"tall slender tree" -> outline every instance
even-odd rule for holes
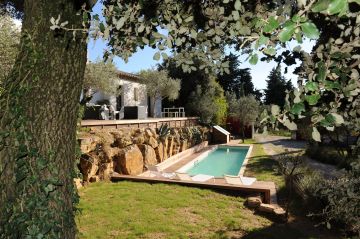
[[[281,70],[281,66],[279,65],[275,68],[273,68],[268,77],[268,80],[266,80],[267,84],[267,88],[264,90],[265,94],[265,98],[264,102],[269,105],[271,104],[275,104],[281,107],[283,107],[285,103],[285,101],[286,91],[290,91],[294,88],[290,80],[286,80],[284,76],[282,76]]]
[[[257,100],[261,100],[262,94],[259,90],[255,89],[249,68],[245,68],[241,69],[239,60],[237,55],[231,53],[225,57],[225,61],[229,62],[229,69],[228,73],[218,74],[217,78],[219,83],[223,88],[225,92],[234,93],[238,98],[243,96],[254,95]]]

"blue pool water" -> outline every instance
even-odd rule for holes
[[[223,177],[224,174],[229,175],[238,175],[247,153],[250,147],[233,147],[219,146],[218,148],[210,153],[203,159],[194,165],[194,166],[187,170],[187,173],[192,176],[197,174],[201,174],[212,175],[216,177]]]

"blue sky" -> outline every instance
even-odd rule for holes
[[[118,69],[126,72],[135,73],[141,70],[150,68],[161,62],[153,60],[153,55],[158,50],[147,47],[146,48],[137,52],[131,57],[129,59],[128,63],[125,63],[121,58],[117,57],[114,58],[114,62]],[[254,84],[257,89],[262,89],[266,88],[266,80],[269,73],[276,65],[274,62],[258,62],[258,64],[254,66],[245,61],[246,57],[242,56],[239,58],[242,62],[239,68],[250,68],[253,81]],[[90,61],[94,61],[98,58],[102,58],[106,44],[103,40],[100,39],[95,41],[91,40],[88,45],[88,57]],[[289,67],[288,72],[285,76],[287,79],[291,79],[294,85],[296,86],[297,77],[291,73],[295,67],[294,65],[293,67]],[[309,41],[310,40],[305,40],[301,47],[306,51],[310,52],[312,47],[314,43]],[[102,6],[99,2],[93,7],[93,12],[101,15],[101,10]],[[288,43],[287,48],[291,49],[297,45],[295,41]],[[239,53],[232,51],[234,53],[239,55]]]

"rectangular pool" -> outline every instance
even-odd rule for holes
[[[185,166],[181,169],[179,171],[185,172],[192,176],[194,175],[201,174],[211,175],[217,177],[223,177],[224,174],[229,175],[238,175],[246,157],[250,147],[246,146],[240,146],[242,147],[234,146],[217,146],[212,150],[200,156]]]

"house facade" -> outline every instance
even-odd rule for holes
[[[89,103],[89,105],[102,105],[107,100],[111,106],[112,105],[115,110],[119,111],[119,115],[120,119],[124,118],[124,107],[131,106],[136,106],[145,107],[147,116],[157,117],[161,117],[162,104],[161,99],[156,99],[155,106],[155,112],[153,108],[153,98],[147,96],[146,85],[141,83],[142,82],[140,77],[134,74],[118,71],[118,79],[114,87],[116,87],[120,90],[118,95],[108,95],[102,92],[98,91],[94,93],[92,98]],[[151,115],[154,111],[154,116]]]

